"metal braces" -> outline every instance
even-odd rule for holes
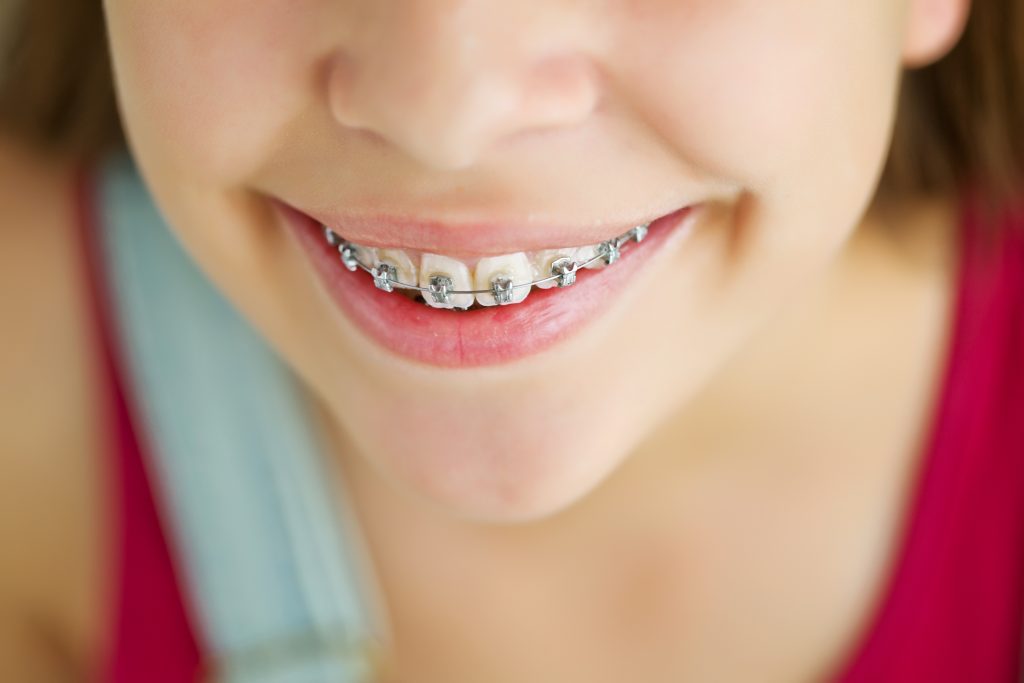
[[[583,262],[577,262],[567,257],[558,258],[550,264],[551,276],[525,283],[514,283],[507,274],[494,275],[491,289],[454,290],[451,278],[444,275],[432,275],[426,287],[402,282],[397,279],[397,266],[385,261],[375,265],[364,264],[356,255],[357,245],[344,239],[330,228],[323,226],[324,237],[329,244],[337,249],[343,265],[350,271],[363,270],[371,275],[377,288],[390,293],[395,289],[408,289],[422,292],[425,298],[429,295],[436,304],[451,304],[451,295],[491,294],[499,305],[512,304],[512,289],[527,288],[553,280],[558,288],[570,286],[576,282],[576,274],[580,270],[602,259],[608,266],[620,259],[622,247],[630,241],[641,242],[647,235],[650,223],[645,223],[632,228],[623,234],[598,244],[596,255]]]

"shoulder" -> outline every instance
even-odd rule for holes
[[[18,652],[0,654],[0,678],[12,680],[5,668],[41,647],[49,651],[51,663],[59,658],[70,663],[88,655],[85,634],[96,631],[93,621],[102,611],[96,603],[101,575],[102,483],[100,417],[97,404],[96,348],[82,284],[84,279],[70,191],[75,166],[67,161],[44,159],[0,137],[0,312],[4,332],[0,339],[0,409],[4,426],[0,433],[0,635],[7,648],[21,642]]]

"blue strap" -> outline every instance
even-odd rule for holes
[[[384,613],[376,599],[364,544],[344,496],[340,470],[321,454],[322,445],[301,399],[296,377],[193,263],[159,214],[129,157],[121,155],[108,159],[100,177],[99,200],[102,243],[111,283],[118,333],[126,359],[128,388],[148,443],[154,493],[180,561],[184,584],[199,631],[221,680],[251,683],[346,683],[370,679],[375,652],[384,641]]]

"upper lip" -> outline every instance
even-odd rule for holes
[[[621,235],[634,227],[679,211],[691,205],[677,204],[662,211],[624,221],[596,223],[582,226],[569,223],[539,223],[535,221],[497,220],[474,220],[454,222],[431,217],[416,217],[382,214],[365,214],[311,210],[290,208],[331,229],[346,240],[368,247],[386,247],[442,254],[456,258],[477,257],[546,249],[590,245]]]

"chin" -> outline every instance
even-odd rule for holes
[[[377,467],[409,494],[446,515],[473,522],[507,524],[534,522],[556,515],[587,496],[623,457],[612,448],[578,437],[580,430],[563,430],[532,433],[507,431],[498,438],[475,438],[472,433],[433,433],[415,432],[415,444],[396,444],[392,450],[374,453]]]

